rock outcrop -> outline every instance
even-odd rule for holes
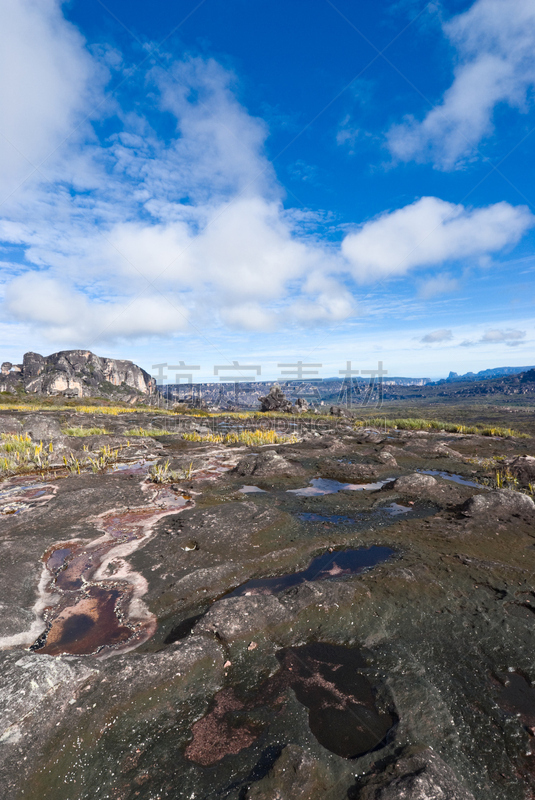
[[[267,395],[263,397],[259,397],[262,412],[276,411],[288,413],[303,413],[309,410],[309,406],[308,401],[304,398],[298,398],[294,404],[286,397],[278,384],[274,384]]]
[[[436,800],[474,800],[473,794],[460,782],[455,773],[436,753],[429,749],[425,749],[421,752],[411,756],[399,759],[385,774],[377,778],[358,794],[358,800]]]
[[[16,366],[7,361],[2,364],[0,379],[0,391],[13,393],[20,391],[45,395],[60,395],[75,397],[100,396],[120,396],[124,399],[133,399],[137,396],[153,395],[156,391],[155,381],[148,373],[130,361],[105,358],[100,357],[87,350],[72,350],[59,352],[45,357],[34,352],[25,353],[22,364]]]
[[[463,507],[464,515],[472,517],[488,517],[492,519],[507,519],[513,516],[521,516],[533,519],[535,515],[535,504],[529,496],[520,492],[508,489],[502,489],[472,496]]]

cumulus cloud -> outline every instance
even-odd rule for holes
[[[506,346],[515,347],[524,343],[527,332],[509,328],[507,329],[490,329],[485,331],[479,340],[465,340],[460,343],[460,346],[467,347],[473,347],[477,345],[494,344],[505,344]]]
[[[453,83],[445,93],[441,103],[430,111],[421,122],[409,116],[405,122],[392,128],[388,136],[388,144],[393,156],[402,160],[433,161],[436,167],[445,170],[452,169],[462,159],[473,155],[480,141],[493,132],[493,111],[501,103],[523,110],[531,100],[530,92],[535,84],[535,6],[532,0],[477,0],[470,8],[444,24],[444,32],[456,49],[458,61],[454,71]]]
[[[515,244],[534,223],[535,218],[525,206],[514,207],[504,201],[484,208],[471,209],[432,197],[424,197],[412,204],[391,212],[387,212],[364,224],[361,228],[347,236],[342,243],[342,252],[350,264],[355,278],[363,282],[385,277],[405,275],[411,268],[441,264],[448,261],[483,255],[498,251],[509,245]]]
[[[11,132],[32,160],[44,159],[56,147],[53,159],[47,161],[47,180],[39,172],[0,206],[0,238],[8,247],[20,250],[19,276],[13,277],[12,255],[0,275],[4,288],[3,313],[14,319],[33,325],[55,342],[88,346],[93,340],[158,336],[206,326],[251,331],[303,325],[332,325],[356,314],[355,283],[397,277],[419,267],[437,268],[449,261],[483,257],[515,244],[534,222],[528,209],[503,203],[473,210],[430,197],[381,215],[347,234],[340,245],[319,235],[322,225],[332,233],[333,220],[317,212],[285,210],[284,194],[265,151],[267,124],[248,113],[236,98],[236,76],[211,59],[185,57],[170,64],[168,72],[152,67],[129,97],[112,106],[102,102],[102,90],[110,65],[109,54],[89,50],[81,36],[61,15],[59,0],[21,0],[9,18],[9,43],[4,29],[0,35],[9,51],[20,46],[24,57],[0,87],[0,94],[14,126]],[[10,144],[0,142],[0,187],[8,191],[11,180],[23,180],[27,173],[12,166]],[[102,116],[113,114],[113,134],[106,138],[86,120],[98,108]],[[423,292],[451,291],[447,276],[433,274]],[[167,136],[156,133],[163,119]]]
[[[504,343],[510,346],[518,346],[526,336],[526,332],[513,329],[502,330],[500,329],[490,329],[485,332],[481,339],[481,343]]]
[[[0,106],[2,110],[2,144],[0,148],[0,201],[32,175],[38,167],[48,175],[55,163],[55,150],[65,138],[71,137],[77,141],[89,133],[89,127],[84,124],[84,119],[94,106],[102,102],[100,91],[107,74],[106,66],[91,57],[78,30],[63,18],[60,0],[0,0]],[[73,164],[63,163],[64,175],[73,176]]]
[[[440,329],[429,333],[422,337],[420,341],[423,343],[438,343],[451,340],[453,337],[452,331],[448,329]]]

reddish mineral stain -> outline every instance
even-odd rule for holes
[[[104,643],[108,645],[123,643],[134,634],[131,628],[121,625],[116,613],[116,605],[122,593],[117,589],[109,590],[91,586],[86,596],[73,606],[64,609],[53,622],[48,633],[45,646],[39,649],[40,653],[55,655],[63,654],[82,655],[96,652]]]

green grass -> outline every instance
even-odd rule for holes
[[[173,435],[178,432],[172,430],[156,429],[157,428],[150,429],[146,429],[141,426],[127,430],[124,434],[126,436],[135,436],[144,437],[169,435]]]
[[[432,430],[445,431],[450,433],[473,434],[485,436],[490,436],[524,438],[530,438],[528,434],[522,433],[509,428],[481,424],[469,425],[433,420],[428,420],[416,418],[400,418],[390,419],[382,417],[354,420],[354,428],[372,426],[381,428],[385,427],[402,430]]]
[[[78,437],[98,435],[108,435],[112,432],[104,428],[96,427],[85,428],[83,427],[71,427],[69,428],[64,428],[62,431],[65,435],[70,436]]]

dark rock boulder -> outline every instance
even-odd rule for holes
[[[431,488],[437,485],[437,480],[431,476],[418,473],[414,473],[399,478],[394,482],[393,487],[396,490],[403,493],[411,494],[417,494],[421,491]]]
[[[258,477],[268,476],[274,474],[287,476],[291,476],[299,474],[303,472],[301,465],[289,461],[279,454],[272,450],[267,450],[257,454],[250,454],[241,459],[233,470],[235,474],[245,477],[249,477],[253,476]]]
[[[287,399],[279,385],[275,384],[271,388],[268,395],[259,398],[262,412],[276,411],[280,411],[288,413],[292,413],[294,407],[293,406],[290,400]]]
[[[321,477],[339,481],[346,483],[359,483],[371,481],[377,477],[377,470],[372,466],[368,464],[358,464],[346,463],[327,459],[319,464],[319,470]]]
[[[398,760],[380,776],[375,779],[354,796],[358,800],[474,800],[473,794],[461,783],[453,770],[437,755],[431,749],[425,749],[419,753]]]
[[[257,596],[248,596],[230,597],[219,601],[214,604],[193,630],[193,634],[206,633],[215,633],[221,639],[229,641],[260,632],[287,621],[290,619],[290,612],[272,595],[261,595]]]
[[[531,518],[535,517],[535,504],[532,499],[523,493],[508,489],[503,489],[475,495],[466,502],[462,509],[466,516],[475,517],[488,517],[492,519],[507,519],[513,516]]]

